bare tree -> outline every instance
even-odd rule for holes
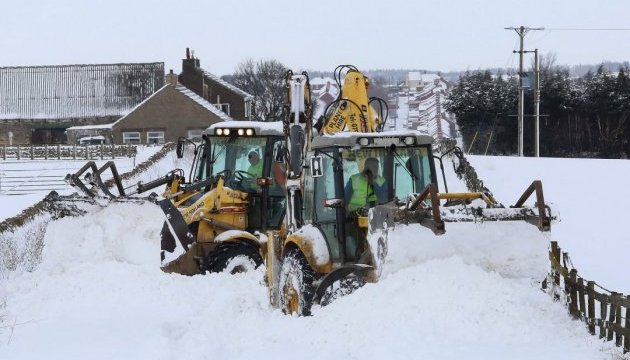
[[[287,69],[284,65],[275,59],[261,60],[256,61],[252,59],[247,59],[238,65],[236,70],[231,79],[233,84],[254,96],[254,108],[252,114],[254,120],[261,121],[274,121],[282,119],[283,106],[286,101],[286,93],[285,80]]]

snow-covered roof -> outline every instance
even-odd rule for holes
[[[196,94],[182,85],[178,83],[176,90],[188,97],[218,117],[222,120],[228,121],[233,119],[217,108],[212,104]],[[97,125],[75,126],[66,129],[69,130],[78,130],[101,129],[114,128],[112,127],[126,118],[138,108],[142,106],[152,98],[171,85],[165,85],[149,97],[137,105],[124,116],[111,124]]]
[[[52,66],[0,67],[0,119],[56,119],[110,116],[121,116],[127,114],[133,107],[152,94],[164,84],[164,63],[108,64],[60,65]]]
[[[220,110],[215,106],[195,93],[184,86],[178,83],[176,89],[180,92],[188,97],[217,116],[221,119],[225,121],[234,120],[229,116]]]
[[[111,129],[113,125],[113,123],[109,123],[111,124],[92,125],[74,126],[73,126],[66,129],[67,130],[73,130],[71,131],[78,130],[83,130],[102,129]]]
[[[242,96],[247,99],[252,99],[253,97],[254,96],[237,87],[229,83],[217,76],[207,71],[203,70],[203,75],[215,81],[221,85]]]

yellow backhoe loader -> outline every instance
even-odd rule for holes
[[[383,132],[387,111],[382,100],[368,98],[367,90],[369,83],[366,77],[353,66],[341,66],[334,71],[341,89],[338,99],[328,106],[322,119],[316,124],[312,124],[312,117],[303,112],[307,75],[288,74],[287,85],[291,107],[285,120],[287,135],[285,149],[287,209],[285,218],[286,228],[281,232],[267,232],[267,280],[272,304],[291,314],[309,315],[313,304],[325,305],[337,297],[352,291],[366,282],[378,281],[387,250],[388,229],[398,222],[416,222],[430,228],[437,235],[444,233],[446,221],[531,220],[543,231],[549,231],[550,216],[545,206],[540,182],[534,182],[514,208],[503,208],[488,191],[459,193],[439,192],[432,136],[413,130]],[[524,207],[523,203],[535,190],[538,204],[535,208]],[[471,201],[483,203],[477,208],[466,207]],[[379,104],[377,112],[373,104]]]
[[[134,185],[131,195],[123,186],[114,163],[109,162],[99,169],[94,162],[88,163],[76,173],[67,176],[67,181],[92,198],[100,196],[113,200],[129,199],[132,194],[145,192],[160,186],[167,186],[160,201],[155,193],[149,197],[161,207],[167,217],[161,232],[161,251],[162,267],[163,271],[189,275],[202,274],[206,272],[235,272],[246,271],[261,265],[266,251],[264,236],[258,236],[257,232],[278,231],[283,223],[285,207],[284,183],[285,179],[284,164],[273,159],[281,159],[285,136],[282,122],[229,121],[212,125],[205,131],[201,144],[195,144],[195,157],[187,180],[182,169],[177,169],[154,181]],[[104,173],[109,170],[112,174],[116,191],[111,191],[102,179]],[[182,158],[186,143],[192,141],[181,138],[177,146],[177,155]]]

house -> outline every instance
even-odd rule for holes
[[[182,60],[182,71],[179,76],[179,81],[181,84],[212,104],[232,118],[239,120],[251,120],[253,108],[253,96],[231,84],[225,81],[219,77],[201,68],[199,59],[194,57],[194,54],[187,47],[186,52],[186,58]]]
[[[201,137],[203,130],[212,124],[221,121],[232,120],[232,118],[212,104],[178,82],[178,76],[172,72],[166,75],[167,84],[139,104],[126,115],[111,124],[91,126],[76,126],[68,129],[68,136],[69,142],[76,143],[85,138],[97,136],[104,136],[106,143],[141,144],[160,144],[166,142],[175,142],[181,135],[190,139]]]
[[[459,137],[459,131],[454,116],[446,111],[443,105],[452,85],[438,74],[431,74],[416,72],[409,72],[407,76],[403,87],[395,91],[398,99],[398,106],[397,117],[400,124],[407,128],[419,130],[427,133],[433,136],[437,140],[445,138],[455,138]]]
[[[0,67],[0,144],[54,144],[67,142],[66,129],[73,126],[98,125],[112,123],[128,113],[133,108],[149,97],[164,85],[164,64],[160,62],[148,63],[43,66],[13,67]]]
[[[335,100],[338,98],[340,89],[338,85],[333,78],[327,77],[317,77],[310,80],[312,98],[315,104],[314,114],[313,115],[314,119],[317,119],[324,114],[326,107]]]

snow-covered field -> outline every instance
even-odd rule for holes
[[[159,233],[164,215],[156,205],[116,204],[82,217],[62,219],[48,225],[41,266],[34,272],[17,271],[0,280],[0,359],[251,359],[325,358],[398,359],[524,359],[543,358],[566,359],[619,359],[620,350],[589,335],[583,323],[570,320],[565,308],[538,289],[548,267],[547,246],[550,239],[557,240],[571,255],[582,275],[620,291],[628,292],[627,260],[609,271],[596,272],[612,251],[589,244],[604,240],[590,237],[599,234],[620,253],[627,253],[628,246],[623,224],[606,218],[588,206],[602,206],[602,212],[620,220],[626,212],[623,202],[609,196],[613,190],[618,198],[627,198],[629,189],[621,189],[621,180],[630,178],[630,166],[624,161],[537,159],[471,157],[471,161],[487,184],[506,205],[511,204],[535,177],[544,181],[546,199],[561,208],[562,223],[554,224],[551,234],[542,234],[530,225],[513,223],[447,224],[447,234],[437,237],[418,225],[398,226],[390,236],[388,257],[381,282],[364,287],[326,307],[315,307],[311,318],[288,317],[269,305],[262,268],[253,273],[231,276],[223,274],[189,277],[162,273],[159,269]],[[592,177],[570,180],[581,168],[588,168]],[[154,171],[161,176],[174,163],[166,158],[162,168]],[[606,177],[607,186],[594,186],[594,176]],[[458,190],[451,179],[449,189]]]

